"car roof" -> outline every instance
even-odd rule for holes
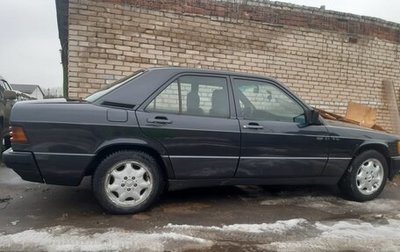
[[[158,71],[156,70],[170,71],[176,73],[182,72],[182,73],[186,72],[197,73],[205,73],[218,74],[229,75],[246,77],[253,78],[259,78],[271,80],[276,81],[275,79],[264,75],[249,73],[231,71],[227,70],[219,70],[202,68],[198,68],[178,67],[149,67],[151,68],[147,68],[144,70],[151,71]]]
[[[159,72],[163,72],[169,75],[174,75],[182,73],[196,73],[213,74],[228,75],[238,77],[251,78],[264,80],[268,80],[272,82],[277,83],[282,87],[288,91],[293,96],[305,106],[311,108],[308,104],[303,101],[294,91],[289,89],[285,84],[273,78],[266,76],[257,74],[237,72],[225,70],[219,70],[200,68],[175,67],[152,67],[144,69],[144,71],[155,72],[153,73]]]
[[[173,78],[178,75],[183,74],[210,74],[230,76],[259,79],[260,80],[266,80],[278,84],[282,87],[305,106],[310,107],[300,99],[294,92],[289,90],[284,84],[274,79],[265,76],[247,73],[243,73],[221,70],[180,67],[149,67],[141,70],[142,74],[127,82],[126,85],[123,85],[102,96],[95,100],[95,103],[100,104],[104,102],[111,102],[123,104],[134,107],[143,103],[153,93]]]

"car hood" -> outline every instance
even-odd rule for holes
[[[324,119],[326,126],[331,133],[337,133],[337,135],[353,137],[362,138],[367,138],[388,139],[400,139],[400,136],[395,135],[387,133],[387,132],[380,131],[369,128],[364,127],[354,124],[337,121]]]
[[[373,131],[377,131],[372,129],[360,126],[355,124],[349,123],[338,121],[325,119],[325,122],[330,126],[342,127],[349,128],[357,129],[362,130]]]

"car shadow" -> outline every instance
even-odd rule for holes
[[[241,198],[245,197],[251,199],[261,199],[267,197],[285,197],[308,196],[340,196],[340,193],[336,186],[326,186],[304,185],[276,185],[270,186],[264,185],[266,186],[224,186],[200,188],[182,189],[184,190],[166,192],[163,196],[163,201],[175,201],[177,202],[191,200],[220,200],[228,198],[230,199]]]

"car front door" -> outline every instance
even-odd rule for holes
[[[321,175],[328,158],[328,133],[324,125],[306,125],[305,106],[294,96],[280,85],[272,81],[256,79],[232,78],[236,106],[242,134],[241,149],[241,155],[236,177],[269,178],[288,178],[311,177]]]
[[[222,75],[202,75],[184,74],[163,86],[161,91],[153,95],[136,112],[140,126],[144,134],[160,142],[167,149],[168,157],[171,161],[176,179],[199,178],[222,178],[233,177],[238,163],[240,148],[240,129],[233,105],[233,98],[227,77]]]

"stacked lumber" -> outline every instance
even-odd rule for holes
[[[376,118],[377,110],[368,106],[360,104],[350,101],[348,104],[347,110],[345,116],[338,115],[331,112],[325,111],[321,109],[317,109],[322,117],[326,119],[335,120],[358,125],[386,132],[382,127],[376,124]],[[388,107],[390,114],[390,119],[393,133],[400,135],[400,116],[397,102],[395,93],[394,82],[391,80],[383,80],[382,84],[383,84],[384,95],[383,98],[384,103],[388,105]]]
[[[376,109],[360,104],[350,101],[347,108],[346,115],[342,116],[337,114],[320,109],[317,109],[322,117],[326,119],[339,121],[353,124],[369,128],[386,132],[382,127],[376,124]]]
[[[346,115],[345,117],[354,121],[358,122],[360,126],[364,126],[370,128],[372,128],[376,123],[376,118],[377,110],[374,108],[369,107],[365,105],[360,104],[350,101],[347,108]]]
[[[322,117],[326,119],[340,121],[353,124],[359,124],[358,122],[347,118],[343,116],[341,116],[337,114],[320,109],[317,109]]]

